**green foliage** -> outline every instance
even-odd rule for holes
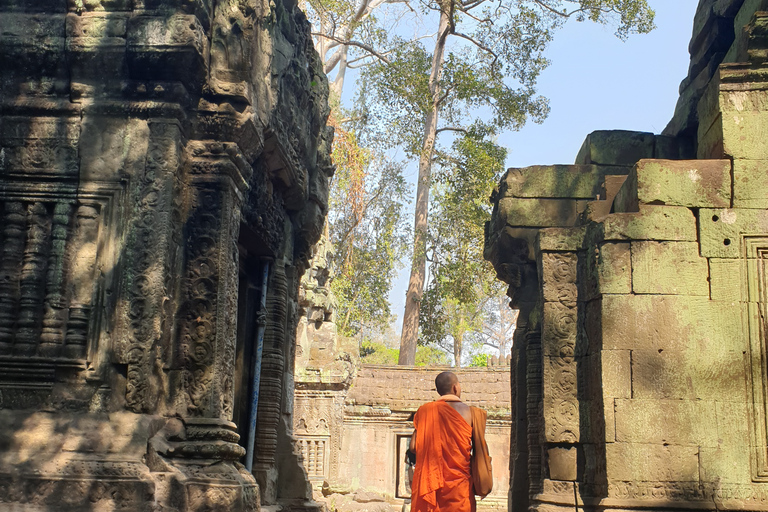
[[[472,356],[469,363],[468,367],[488,367],[488,355],[484,353],[477,353]]]
[[[502,131],[520,129],[527,121],[541,122],[549,112],[547,100],[536,93],[536,80],[549,63],[544,54],[556,31],[569,19],[614,25],[619,38],[652,30],[654,14],[646,0],[512,0],[507,2],[440,0],[308,0],[308,13],[326,73],[337,70],[332,86],[339,102],[346,67],[364,65],[357,84],[356,106],[347,123],[337,123],[337,133],[344,141],[334,159],[339,168],[333,187],[329,217],[331,238],[337,250],[334,265],[337,276],[332,285],[339,302],[340,331],[351,336],[365,325],[385,325],[390,317],[387,295],[399,260],[406,252],[407,231],[401,226],[407,189],[400,166],[380,156],[399,148],[410,158],[420,158],[420,182],[434,193],[425,249],[422,236],[416,237],[412,254],[417,269],[427,254],[430,274],[421,302],[422,320],[419,343],[453,352],[455,364],[460,365],[464,335],[481,332],[489,317],[487,303],[500,297],[500,285],[494,281],[492,270],[482,257],[483,225],[489,217],[487,198],[503,167],[505,152],[493,142]],[[409,39],[397,24],[406,18],[415,29]],[[434,34],[435,17],[443,21],[447,31]],[[420,195],[419,205],[425,213],[430,193]],[[411,279],[420,287],[424,277],[416,269]],[[430,141],[443,133],[452,134],[433,146]],[[384,5],[380,18],[372,13]],[[424,120],[436,119],[436,126]]]
[[[520,0],[508,2],[425,0],[420,4],[422,15],[438,17],[442,25],[430,52],[418,37],[406,42],[394,35],[389,41],[387,59],[380,59],[362,71],[356,107],[372,136],[363,143],[386,148],[399,147],[409,156],[420,159],[419,184],[427,187],[427,194],[419,194],[416,225],[419,235],[425,222],[418,212],[426,210],[433,192],[426,248],[420,235],[415,239],[410,286],[423,287],[422,255],[428,255],[430,275],[418,310],[407,311],[412,326],[414,317],[420,328],[420,343],[446,347],[452,344],[455,363],[460,365],[464,334],[478,330],[483,323],[484,301],[501,293],[493,281],[493,272],[482,259],[483,226],[488,217],[487,198],[502,169],[506,153],[492,142],[501,131],[521,128],[529,119],[540,123],[550,111],[546,99],[536,94],[536,81],[548,63],[544,53],[556,30],[569,19],[615,24],[619,38],[652,30],[654,13],[645,0]],[[430,144],[443,130],[456,134],[449,147]],[[411,338],[403,333],[403,347],[410,347]]]
[[[539,75],[549,63],[544,54],[557,29],[570,19],[616,25],[618,37],[624,38],[633,33],[646,33],[653,29],[654,12],[645,0],[520,0],[501,3],[444,1],[422,2],[422,16],[438,15],[441,6],[454,12],[444,61],[439,64],[439,84],[442,96],[438,106],[444,126],[467,128],[469,124],[483,125],[488,136],[506,129],[520,129],[529,118],[540,123],[550,111],[546,99],[536,94],[535,86]],[[417,36],[409,41],[395,35],[380,41],[380,52],[386,54],[388,62],[378,61],[362,70],[357,109],[366,115],[366,122],[377,124],[376,137],[417,156],[421,150],[425,114],[434,107],[428,84],[434,57]]]
[[[399,349],[388,347],[382,343],[367,340],[362,343],[360,354],[362,364],[393,365],[398,365]],[[450,359],[444,351],[436,347],[430,346],[419,346],[416,352],[416,366],[446,366],[450,365]]]
[[[335,277],[331,283],[331,288],[337,299],[338,330],[342,335],[353,336],[364,326],[383,328],[390,322],[391,314],[388,296],[401,259],[407,254],[409,233],[403,220],[405,199],[409,193],[409,187],[403,178],[401,166],[369,150],[361,149],[355,134],[337,127],[337,135],[334,143],[333,158],[337,168],[331,188],[328,217],[330,238],[335,250],[331,267]]]
[[[451,364],[450,358],[448,356],[443,350],[433,346],[419,346],[416,351],[415,364],[417,366],[447,366]]]
[[[503,293],[503,287],[496,279],[490,264],[483,259],[484,225],[490,218],[490,206],[487,199],[501,175],[506,151],[492,142],[470,133],[454,141],[451,153],[439,156],[437,169],[434,178],[434,193],[430,215],[432,220],[429,227],[428,252],[430,263],[430,277],[422,300],[421,343],[438,345],[453,351],[455,365],[461,364],[465,335],[481,330],[488,317],[485,305],[491,298]]]
[[[365,340],[362,344],[360,352],[361,362],[365,364],[392,365],[396,365],[398,360],[399,350],[394,348],[390,348],[383,344]]]

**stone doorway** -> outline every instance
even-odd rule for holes
[[[250,437],[254,435],[249,423],[252,408],[253,386],[255,374],[260,371],[260,366],[254,366],[260,317],[264,315],[264,307],[261,300],[264,284],[264,267],[271,259],[265,245],[259,240],[258,235],[242,224],[238,244],[239,261],[238,276],[237,329],[235,371],[235,398],[233,412],[233,421],[237,424],[240,435],[239,444],[245,448],[248,447]]]

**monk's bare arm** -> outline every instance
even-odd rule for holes
[[[416,434],[416,430],[414,429],[413,433],[410,439],[409,446],[409,450],[414,453],[416,453],[415,447],[416,443],[415,444]]]

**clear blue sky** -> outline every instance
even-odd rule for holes
[[[539,92],[550,99],[551,114],[542,125],[530,124],[520,131],[507,134],[500,141],[509,151],[507,166],[518,167],[539,164],[573,163],[586,134],[599,129],[625,129],[660,133],[672,117],[680,83],[687,74],[689,59],[688,48],[697,0],[650,0],[656,14],[656,29],[649,34],[630,37],[625,43],[617,39],[609,27],[586,23],[570,23],[557,34],[550,48],[548,56],[552,63],[539,80]]]
[[[649,34],[631,36],[625,43],[616,38],[610,28],[589,23],[569,23],[556,34],[547,54],[552,63],[539,79],[539,92],[550,100],[551,113],[542,125],[528,124],[521,131],[505,134],[499,140],[509,151],[507,167],[520,167],[539,164],[573,163],[586,134],[599,129],[625,129],[660,133],[672,117],[680,83],[686,77],[689,62],[688,45],[691,35],[694,13],[699,0],[648,0],[656,14],[656,29]],[[398,315],[396,329],[400,331],[409,267],[402,270],[390,294],[394,314]]]

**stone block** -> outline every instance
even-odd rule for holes
[[[607,174],[627,174],[631,167],[610,167],[591,165],[551,165],[547,166],[533,166],[522,168],[510,168],[501,181],[500,193],[503,197],[581,199],[592,200],[600,193],[603,177]]]
[[[735,30],[735,38],[734,42],[726,55],[725,62],[743,62],[745,59],[742,53],[747,45],[745,40],[750,36],[748,31],[744,29],[745,25],[749,24],[756,11],[765,11],[768,7],[764,0],[736,0],[732,3],[741,8],[735,14],[734,24]],[[718,0],[718,3],[728,3],[730,0]]]
[[[744,0],[715,0],[712,7],[712,12],[718,16],[726,18],[733,18],[737,13],[744,3]]]
[[[722,117],[723,129],[723,143],[725,155],[738,159],[763,159],[768,152],[768,112],[753,111],[733,113],[729,115],[724,112]],[[731,101],[739,101],[733,97]]]
[[[618,297],[615,295],[606,295],[602,298],[594,300],[590,300],[584,305],[585,325],[585,330],[587,341],[587,354],[594,354],[603,349],[603,334],[602,318],[606,304],[611,302],[612,297]]]
[[[707,258],[741,258],[741,241],[742,235],[768,233],[768,210],[750,209],[703,209],[699,211],[700,255]]]
[[[715,416],[715,402],[710,402],[691,400],[617,400],[615,402],[616,442],[701,446],[716,447],[718,437]]]
[[[768,208],[768,160],[748,160],[738,159],[733,161],[733,175],[734,186],[733,195],[733,208],[759,208],[764,209]]]
[[[743,270],[743,266],[740,260],[734,259],[725,259],[711,258],[707,260],[709,264],[710,288],[710,298],[713,300],[730,301],[735,302],[746,299],[742,294],[741,284],[744,278],[742,274]]]
[[[653,158],[654,152],[654,137],[652,133],[621,130],[601,130],[590,133],[586,138],[576,158],[576,164],[595,164],[632,166],[639,160],[645,158]]]
[[[710,301],[706,298],[674,295],[603,295],[601,299],[587,304],[587,328],[591,343],[598,341],[604,350],[638,349],[683,351],[687,350],[698,351],[715,360],[730,351],[743,351],[749,349],[743,325],[741,308],[729,302]]]
[[[637,294],[657,294],[696,295],[709,296],[707,259],[698,256],[698,245],[692,242],[665,242],[643,241],[631,243],[632,261],[632,291]]]
[[[764,157],[768,148],[768,114],[765,107],[768,102],[768,91],[760,90],[724,90],[717,80],[713,80],[707,88],[699,104],[701,123],[699,127],[699,158],[726,158],[760,160]],[[734,71],[726,70],[726,75]]]
[[[606,403],[612,403],[614,398],[623,399],[627,399],[632,397],[632,381],[631,352],[628,350],[602,350],[601,355],[602,384],[603,396]]]
[[[539,251],[577,251],[581,249],[584,241],[585,231],[585,227],[574,227],[572,228],[549,228],[538,230],[536,240],[537,246]]]
[[[716,360],[705,354],[701,354],[692,350],[678,351],[659,349],[657,350],[633,350],[632,355],[632,386],[634,398],[663,399],[741,400],[746,392],[746,365],[744,353],[737,351],[722,352]]]
[[[743,484],[751,481],[749,444],[725,447],[712,447],[702,446],[699,453],[701,474],[701,482],[705,484],[712,483],[721,483]]]
[[[577,481],[577,451],[576,447],[554,447],[547,450],[547,456],[549,472],[549,476],[552,480],[573,481]]]
[[[602,193],[600,199],[611,201],[613,200],[627,178],[627,176],[631,170],[631,168],[627,168],[627,175],[615,175],[605,176]]]
[[[579,215],[586,207],[587,200],[508,198],[503,198],[499,200],[497,213],[498,217],[511,227],[569,227],[575,225]]]
[[[597,271],[598,269],[598,293],[613,294],[631,293],[632,289],[632,267],[630,245],[629,243],[605,243],[600,246],[599,253]]]
[[[702,159],[721,159],[725,157],[722,122],[722,116],[718,115],[708,129],[703,130],[701,123],[699,126],[699,134],[698,138],[699,142],[697,148],[697,158]]]
[[[133,119],[128,122],[116,121],[107,117],[85,116],[82,128],[83,135],[79,145],[79,152],[81,159],[80,175],[82,179],[101,180],[106,181],[114,179],[118,176],[123,175],[134,177],[143,171],[149,145],[149,128],[147,122],[139,119]]]
[[[606,456],[607,476],[609,481],[660,481],[683,482],[697,482],[699,477],[698,458],[698,446],[685,446],[631,443],[616,443],[606,444]]]
[[[131,78],[141,80],[152,79],[171,80],[180,78],[187,87],[198,88],[207,74],[207,65],[204,57],[207,53],[209,43],[205,30],[196,16],[177,14],[169,17],[142,15],[130,17],[127,26],[126,43],[128,66]]]
[[[570,356],[574,356],[578,327],[578,311],[574,302],[573,306],[568,306],[559,302],[544,302],[543,309],[542,350],[544,355],[548,355],[558,357],[563,355],[563,350],[570,350]]]
[[[584,215],[588,222],[590,221],[599,222],[601,221],[610,214],[613,206],[613,201],[603,200],[597,200],[588,202]]]
[[[731,401],[719,400],[716,405],[716,417],[718,432],[718,439],[722,446],[727,447],[739,446],[741,445],[748,446],[751,444],[750,439],[751,425],[752,419],[748,411],[748,404],[744,401]]]
[[[541,434],[544,440],[551,443],[576,443],[581,437],[581,430],[585,425],[579,409],[580,402],[577,397],[578,386],[577,369],[582,363],[572,356],[566,355],[566,357],[552,356],[544,357],[542,396],[543,400],[543,416],[544,420]]]
[[[605,240],[626,240],[693,241],[697,240],[696,220],[690,209],[683,207],[669,206],[641,205],[638,213],[615,213],[608,216],[603,222]]]
[[[627,178],[628,183],[636,180],[636,183],[624,184],[631,189],[636,189],[639,204],[659,204],[692,207],[730,207],[731,181],[731,162],[727,160],[641,160]]]
[[[695,394],[692,376],[684,354],[676,351],[660,349],[656,350],[632,350],[632,373],[633,397],[640,399],[685,399],[689,400],[695,398]]]
[[[618,213],[639,212],[639,205],[637,189],[637,178],[630,178],[635,172],[634,167],[630,174],[619,189],[613,201],[612,212]]]

